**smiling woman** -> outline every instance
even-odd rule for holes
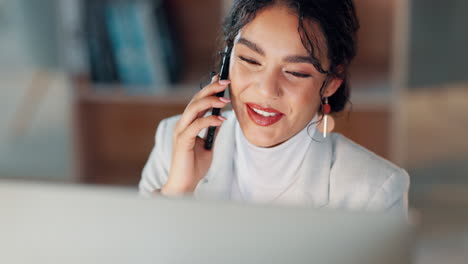
[[[233,5],[224,25],[224,42],[230,52],[229,80],[219,80],[216,75],[211,83],[194,96],[182,115],[161,121],[156,134],[156,144],[144,169],[139,189],[144,194],[182,195],[191,194],[197,196],[258,202],[299,203],[322,207],[363,210],[391,210],[406,216],[409,178],[405,171],[336,133],[330,133],[332,120],[327,115],[344,110],[349,96],[348,68],[356,53],[356,33],[359,27],[352,0],[264,0],[260,1],[238,0]],[[202,131],[211,126],[220,126],[213,150],[204,149]],[[206,115],[210,108],[222,108],[231,102],[233,110],[220,116]],[[229,87],[230,99],[214,96]]]
[[[332,96],[343,81],[338,78],[330,78],[327,86],[323,87],[329,75],[321,72],[323,67],[328,69],[330,64],[326,58],[327,49],[322,40],[317,49],[326,53],[315,54],[319,63],[319,71],[314,65],[314,54],[309,54],[303,44],[297,30],[298,26],[298,18],[287,6],[281,6],[261,10],[253,21],[244,26],[238,33],[234,41],[230,71],[232,104],[241,128],[248,141],[260,147],[269,147],[277,145],[287,140],[304,128],[313,118],[317,112],[322,98]],[[317,39],[324,39],[317,28],[307,34]],[[281,20],[281,26],[276,22]]]

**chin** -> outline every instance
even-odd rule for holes
[[[275,136],[267,135],[258,131],[248,130],[249,131],[244,131],[244,134],[247,139],[250,143],[259,147],[267,148],[276,146],[280,144],[285,141],[280,139]]]

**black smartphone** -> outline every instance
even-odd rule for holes
[[[226,46],[225,50],[224,50],[220,71],[220,75],[219,80],[228,80],[229,76],[230,53],[230,49]],[[214,138],[217,127],[209,127],[208,130],[205,141],[205,146],[204,144],[205,149],[210,150],[211,150],[213,146]],[[212,113],[212,115],[220,116],[220,108],[213,108]],[[221,97],[225,96],[224,95],[224,91],[217,93],[216,96]]]

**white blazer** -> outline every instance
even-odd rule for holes
[[[302,167],[299,171],[303,179],[300,191],[295,190],[295,194],[286,192],[283,196],[293,195],[304,203],[317,207],[337,208],[349,210],[367,210],[392,211],[403,215],[407,218],[408,203],[409,177],[406,171],[396,166],[339,134],[333,133],[322,142],[313,142],[308,152]],[[194,192],[194,197],[199,197],[230,200],[233,177],[234,133],[237,120],[233,111],[228,111],[223,114],[227,119],[221,127],[215,140],[213,160],[205,178],[198,184]],[[143,170],[139,187],[141,194],[148,195],[153,191],[162,187],[168,179],[171,161],[174,127],[181,115],[162,120],[159,125],[155,137],[156,143]]]

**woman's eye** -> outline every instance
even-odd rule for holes
[[[256,61],[249,59],[246,58],[242,56],[239,56],[239,57],[241,60],[253,65],[262,65]]]
[[[286,73],[290,74],[295,77],[302,78],[306,78],[313,77],[309,74],[300,73],[298,72],[286,71]],[[246,58],[242,56],[238,56],[240,60],[247,62],[249,64],[258,66],[262,65],[260,63],[254,60]]]
[[[312,76],[310,74],[306,74],[295,72],[287,71],[285,72],[294,76],[294,77],[303,78],[308,78]]]

